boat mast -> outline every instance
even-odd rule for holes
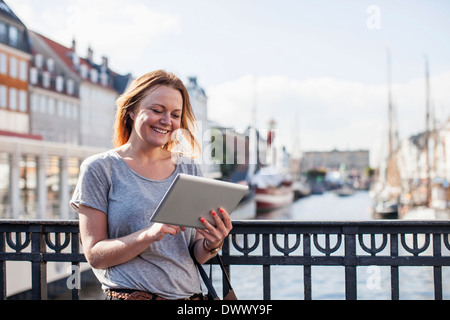
[[[431,194],[431,183],[429,151],[430,126],[430,96],[429,71],[428,59],[425,54],[425,80],[426,90],[425,94],[426,102],[426,116],[425,139],[425,145],[426,167],[426,204],[430,206]]]
[[[390,191],[389,193],[391,198],[397,198],[399,195],[399,191],[400,183],[397,160],[397,152],[396,148],[395,141],[396,134],[394,134],[394,109],[392,101],[391,66],[391,60],[389,47],[387,47],[387,69],[388,103],[388,142],[387,175],[387,181]]]

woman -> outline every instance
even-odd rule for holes
[[[180,130],[193,150],[197,145],[192,133],[194,117],[186,88],[176,76],[164,71],[155,71],[138,78],[117,101],[117,108],[114,141],[115,149],[87,158],[81,166],[79,179],[70,204],[78,211],[81,237],[85,255],[109,298],[132,299],[201,299],[201,282],[190,254],[191,247],[197,261],[202,264],[213,257],[220,249],[224,239],[232,228],[230,217],[224,209],[220,208],[220,215],[214,211],[210,212],[217,224],[214,228],[206,219],[201,218],[205,229],[195,229],[157,223],[150,223],[149,219],[173,180],[178,173],[201,175],[200,169],[188,156],[174,155],[172,151],[181,147],[178,137]]]

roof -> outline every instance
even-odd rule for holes
[[[3,39],[2,42],[3,43],[14,48],[18,49],[27,53],[31,53],[28,34],[26,26],[22,22],[9,7],[3,0],[0,0],[0,19],[6,22],[7,24],[12,25],[16,28],[19,29],[20,35],[16,42],[12,43],[11,40]]]
[[[0,0],[0,15],[5,16],[17,23],[23,26],[25,26],[23,23],[15,14],[3,0]]]
[[[129,80],[131,78],[131,74],[123,75],[118,74],[114,72],[108,67],[106,71],[109,77],[108,85],[104,86],[99,82],[93,82],[88,76],[86,79],[82,79],[79,73],[79,67],[74,65],[72,57],[76,52],[71,48],[66,47],[36,32],[34,32],[37,36],[41,38],[54,52],[69,69],[78,75],[79,79],[83,81],[90,82],[99,86],[108,88],[114,90],[120,94],[125,90]],[[96,69],[100,75],[102,67],[101,65],[93,63],[87,59],[79,57],[80,66],[83,65],[87,66],[88,70]]]

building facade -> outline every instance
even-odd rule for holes
[[[56,86],[58,78],[66,97],[65,101],[61,103],[66,111],[65,116],[59,124],[63,130],[77,132],[77,144],[103,148],[108,148],[112,147],[113,126],[115,118],[116,107],[115,102],[119,95],[124,92],[132,79],[131,74],[123,75],[117,74],[108,67],[108,57],[103,57],[100,64],[95,63],[93,58],[94,52],[90,47],[85,58],[78,54],[75,39],[70,48],[64,46],[42,35],[33,34],[37,44],[41,44],[44,52],[48,54],[48,61],[56,61],[60,69],[54,69]],[[65,128],[64,124],[67,119],[74,121]]]
[[[13,132],[23,134],[29,134],[29,108],[28,85],[28,74],[29,64],[32,56],[29,45],[27,28],[2,0],[0,3],[0,131]]]
[[[99,65],[92,60],[93,52],[89,50],[87,59],[77,56],[75,40],[70,49],[34,32],[29,31],[26,27],[4,2],[0,0],[0,219],[71,219],[77,217],[68,205],[78,177],[80,164],[86,157],[106,150],[111,147],[116,98],[123,92],[131,79],[131,75],[120,75],[112,71],[108,66],[108,61],[105,57]]]
[[[76,74],[70,71],[61,60],[55,57],[47,43],[49,40],[38,34],[30,31],[30,40],[33,57],[30,67],[29,80],[30,106],[30,130],[32,134],[42,136],[43,140],[63,143],[76,144],[80,144],[80,102],[79,93],[80,82]],[[54,46],[59,45],[55,43]]]
[[[369,151],[365,150],[347,151],[331,150],[333,151],[313,152],[315,151],[308,152],[304,152],[301,162],[301,172],[304,173],[312,169],[325,168],[323,169],[337,170],[342,169],[346,171],[350,171],[355,170],[362,174],[369,165]]]
[[[204,89],[198,85],[196,77],[189,77],[185,87],[188,91],[192,108],[196,118],[197,129],[195,136],[202,148],[202,153],[199,159],[196,159],[200,165],[204,176],[212,178],[220,178],[221,174],[220,165],[216,163],[212,160],[211,150],[209,148],[212,138],[215,133],[214,126],[208,118],[208,107],[207,105],[208,99]]]

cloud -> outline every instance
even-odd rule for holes
[[[252,107],[256,102],[258,127],[266,130],[269,119],[275,119],[278,125],[279,137],[287,148],[291,149],[297,135],[302,151],[341,149],[370,149],[373,160],[377,159],[385,144],[388,125],[388,97],[386,84],[372,85],[330,78],[314,78],[300,81],[283,75],[256,77],[252,75],[245,75],[238,79],[212,87],[207,90],[209,98],[208,105],[210,118],[221,124],[234,127],[246,127],[252,122]],[[399,133],[402,139],[425,129],[425,80],[420,78],[404,83],[397,83],[392,86],[393,100],[397,114]],[[431,94],[436,105],[440,106],[441,119],[448,116],[449,108],[445,105],[450,99],[450,94],[446,88],[450,82],[450,71],[430,78]]]
[[[77,39],[77,51],[82,56],[86,56],[88,45],[94,50],[94,59],[100,60],[102,55],[110,56],[113,65],[119,65],[128,70],[119,70],[124,73],[134,69],[139,69],[138,64],[149,60],[148,48],[154,48],[159,39],[167,35],[178,35],[181,31],[181,20],[178,15],[157,10],[137,0],[122,1],[116,0],[99,0],[93,1],[87,0],[67,1],[40,0],[40,6],[41,12],[37,15],[33,15],[31,0],[15,0],[11,6],[30,30],[39,32],[64,45],[70,46],[73,38]],[[47,34],[46,30],[52,30],[51,34]]]

